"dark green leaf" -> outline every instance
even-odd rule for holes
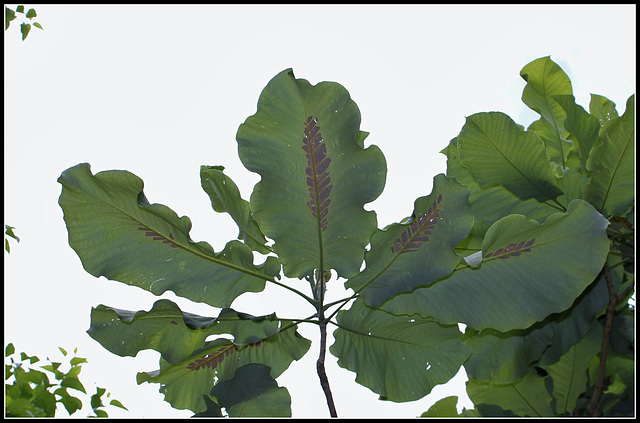
[[[67,376],[62,379],[60,386],[72,388],[82,392],[86,394],[86,391],[83,385],[77,377],[71,377]]]
[[[24,13],[24,6],[22,5],[18,5],[16,8],[16,12],[20,13]]]
[[[457,326],[442,326],[429,319],[411,318],[404,316],[395,316],[364,305],[361,300],[356,300],[348,311],[340,311],[337,316],[338,329],[334,332],[335,343],[330,347],[331,353],[338,358],[338,365],[357,373],[356,381],[377,393],[384,399],[399,402],[416,400],[428,394],[435,386],[451,379],[457,372],[469,355],[469,351],[460,340],[460,333]]]
[[[579,342],[571,347],[568,352],[563,355],[557,363],[544,367],[553,381],[553,395],[556,400],[556,413],[560,415],[568,415],[576,406],[577,399],[584,391],[588,381],[588,374],[586,370],[591,360],[597,355],[600,350],[602,339],[602,327],[596,320],[592,320],[591,329]]]
[[[15,348],[13,344],[12,343],[8,343],[5,349],[5,357],[7,357],[15,353]]]
[[[186,216],[180,218],[169,208],[160,204],[149,204],[143,192],[143,182],[137,176],[125,171],[105,171],[92,176],[89,165],[85,163],[66,170],[58,180],[63,187],[59,202],[62,208],[69,233],[69,244],[77,252],[86,271],[97,277],[102,276],[142,288],[158,295],[168,290],[193,301],[204,302],[216,307],[226,307],[239,295],[245,292],[256,292],[264,289],[265,280],[272,280],[281,271],[277,258],[269,257],[263,265],[254,267],[252,251],[240,241],[230,241],[222,252],[216,254],[207,242],[193,242],[189,236],[192,221]]]
[[[552,400],[545,386],[544,379],[536,374],[535,370],[531,369],[522,379],[515,383],[507,384],[493,384],[476,381],[470,378],[467,384],[467,393],[474,404],[491,404],[496,405],[505,410],[510,410],[519,416],[542,417],[554,415],[551,405]]]
[[[366,246],[377,226],[375,211],[364,211],[363,205],[376,199],[382,191],[386,177],[386,162],[379,148],[375,146],[363,148],[364,135],[359,132],[360,111],[341,85],[331,82],[322,82],[313,87],[308,81],[295,78],[290,68],[275,76],[264,89],[258,102],[258,111],[241,125],[236,136],[241,161],[246,168],[261,175],[261,181],[255,186],[250,202],[254,217],[265,235],[275,241],[273,249],[282,260],[284,272],[287,276],[300,278],[312,275],[316,269],[326,270],[335,269],[339,276],[348,278],[359,272]]]
[[[428,287],[418,288],[411,293],[398,295],[384,304],[384,309],[395,314],[431,316],[443,324],[454,324],[462,322],[475,329],[491,328],[504,332],[514,329],[526,328],[552,314],[566,310],[599,273],[606,258],[609,246],[606,230],[608,222],[587,203],[580,200],[573,200],[566,214],[554,213],[541,225],[520,215],[510,215],[496,222],[487,232],[483,243],[481,267],[474,267],[461,265],[449,276]],[[486,304],[499,304],[501,307],[487,307]]]
[[[29,9],[27,13],[26,12],[26,17],[30,19],[31,19],[37,16],[35,9]]]
[[[371,241],[371,249],[365,255],[366,269],[346,283],[346,287],[362,294],[363,299],[368,305],[376,307],[400,292],[408,292],[421,285],[427,285],[438,279],[451,273],[460,260],[454,251],[456,245],[467,236],[473,223],[473,217],[468,210],[469,189],[461,185],[452,178],[439,174],[434,179],[432,195],[418,198],[415,202],[412,218],[401,224],[396,223],[376,232]]]
[[[210,394],[218,399],[219,404],[225,408],[229,417],[291,417],[291,398],[286,388],[278,386],[277,382],[270,375],[270,368],[261,364],[247,364],[237,369],[232,379],[223,381],[215,385]]]
[[[465,340],[465,344],[473,351],[472,355],[464,364],[468,377],[480,381],[495,384],[504,384],[513,383],[522,378],[529,369],[531,363],[539,359],[543,352],[551,342],[553,331],[551,325],[544,325],[539,328],[532,328],[528,330],[516,330],[503,333],[492,330],[485,330]]]
[[[240,193],[236,185],[228,176],[223,173],[224,167],[220,166],[201,166],[200,174],[202,187],[209,196],[214,210],[218,212],[227,212],[237,224],[240,230],[238,238],[243,240],[252,249],[261,253],[266,254],[271,250],[265,245],[267,241],[256,222],[253,218],[249,202],[240,197]]]

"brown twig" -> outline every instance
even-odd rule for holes
[[[326,350],[326,321],[320,321],[319,325],[320,329],[320,353],[317,362],[317,372],[320,379],[321,385],[325,395],[329,409],[331,417],[337,417],[337,414],[333,400],[332,393],[329,384],[324,365]]]
[[[618,296],[615,291],[608,263],[605,262],[604,269],[604,274],[609,294],[609,302],[605,314],[605,320],[604,331],[600,355],[599,368],[598,374],[593,396],[589,406],[589,412],[592,417],[598,417],[599,413],[597,406],[604,389],[604,378],[606,367],[606,361],[612,329],[616,305],[630,293],[633,288],[633,284]]]

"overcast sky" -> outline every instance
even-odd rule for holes
[[[111,416],[191,416],[191,412],[172,409],[158,392],[159,385],[136,385],[136,372],[158,369],[158,353],[148,350],[133,358],[122,358],[110,353],[87,335],[91,307],[103,304],[121,309],[148,310],[158,298],[146,291],[86,274],[76,253],[69,247],[62,211],[57,203],[62,188],[56,181],[62,171],[81,162],[90,162],[94,174],[102,170],[125,169],[144,179],[148,201],[164,204],[193,221],[192,240],[209,242],[217,252],[238,233],[230,217],[214,212],[199,180],[200,165],[223,165],[247,200],[260,177],[246,170],[239,161],[235,136],[238,126],[256,111],[258,96],[271,78],[286,68],[314,84],[325,80],[342,83],[361,110],[362,130],[370,132],[366,145],[377,144],[386,156],[388,171],[385,192],[365,208],[377,211],[379,228],[400,220],[412,213],[414,199],[430,194],[434,175],[445,172],[445,156],[439,153],[461,129],[467,116],[478,112],[503,111],[525,127],[537,118],[520,100],[525,83],[518,73],[530,61],[549,55],[571,77],[576,101],[588,110],[590,92],[609,97],[623,113],[627,98],[635,92],[636,60],[636,5],[616,6],[361,6],[79,6],[25,5],[36,9],[44,31],[34,28],[23,42],[15,20],[4,36],[4,223],[15,227],[20,240],[5,257],[4,338],[20,351],[61,360],[56,346],[79,349],[78,355],[89,358],[79,378],[91,392],[95,384],[106,388],[131,411],[109,410]],[[356,375],[336,365],[336,359],[328,353],[327,370],[339,416],[418,416],[442,396],[464,394],[465,375],[462,370],[452,383],[417,402],[399,404],[377,400],[378,396],[354,381]],[[291,393],[293,416],[329,416],[315,370],[318,348],[315,341],[308,354],[277,379]],[[269,286],[263,293],[241,296],[232,307],[255,315],[276,313],[281,317],[308,317],[308,306],[284,289]],[[164,294],[188,312],[217,317],[219,310]],[[335,280],[329,285],[328,302],[343,297],[346,293]],[[317,326],[300,326],[302,336],[317,341]],[[458,406],[473,407],[467,399]]]

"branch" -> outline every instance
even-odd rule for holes
[[[625,298],[629,294],[633,288],[633,284],[629,287],[619,296],[615,292],[608,263],[605,262],[604,269],[604,274],[609,294],[609,303],[606,310],[604,331],[600,356],[599,369],[593,397],[589,405],[589,412],[592,417],[598,417],[599,412],[597,407],[604,388],[604,380],[606,365],[606,361],[613,323],[616,305],[620,300]]]
[[[326,321],[322,320],[319,325],[320,329],[320,353],[317,362],[317,372],[320,379],[321,385],[325,395],[329,409],[331,417],[337,417],[337,414],[333,400],[332,393],[329,384],[324,365],[326,350]]]

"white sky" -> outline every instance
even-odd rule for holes
[[[238,126],[256,111],[257,98],[270,79],[282,70],[292,66],[296,76],[315,84],[324,80],[340,82],[350,93],[362,113],[361,129],[371,133],[366,143],[379,145],[386,157],[389,172],[384,193],[366,208],[377,211],[379,228],[410,215],[415,198],[430,194],[434,175],[445,172],[445,156],[438,153],[462,128],[466,116],[479,112],[502,111],[524,126],[537,118],[520,100],[525,83],[518,73],[530,61],[548,55],[570,75],[577,102],[587,109],[590,92],[609,97],[623,113],[627,99],[635,90],[636,60],[636,5],[615,6],[172,6],[75,6],[25,5],[36,9],[43,31],[34,28],[23,43],[15,20],[4,36],[4,223],[14,226],[21,243],[12,242],[10,255],[5,252],[4,339],[29,354],[62,359],[56,347],[79,348],[78,354],[89,359],[79,377],[92,392],[94,383],[107,389],[131,411],[109,410],[111,416],[186,417],[193,413],[172,409],[158,392],[159,385],[135,384],[136,372],[158,369],[158,352],[144,351],[135,358],[122,358],[110,353],[87,335],[91,307],[100,304],[131,310],[148,310],[158,298],[145,291],[87,274],[67,241],[67,233],[58,200],[62,188],[56,181],[62,171],[81,162],[90,162],[94,174],[103,170],[126,169],[143,179],[148,201],[165,204],[193,221],[192,240],[209,242],[217,252],[238,233],[230,217],[214,212],[199,180],[199,165],[223,165],[247,200],[260,177],[243,168],[238,158],[235,137]],[[337,366],[335,358],[328,353],[327,369],[339,417],[418,416],[442,396],[464,394],[464,371],[452,383],[417,402],[399,404],[377,400],[378,396],[354,381],[356,375]],[[293,416],[329,416],[315,369],[318,349],[315,341],[307,355],[277,379],[291,393]],[[312,313],[305,303],[282,288],[270,286],[262,293],[243,296],[232,305],[235,309],[257,315],[275,312],[281,317],[305,317]],[[187,311],[217,317],[218,310],[164,293]],[[345,296],[345,292],[335,280],[329,285],[328,302]],[[300,326],[300,334],[314,341],[318,339],[317,326]],[[305,290],[309,285],[294,281],[295,286]]]

